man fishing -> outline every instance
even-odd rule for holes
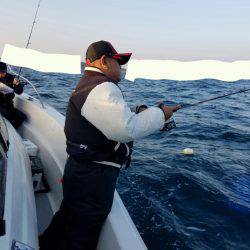
[[[19,95],[23,93],[23,85],[12,75],[8,73],[7,72],[7,66],[4,62],[0,62],[0,111],[3,116],[10,121],[14,128],[18,129],[26,118],[26,115],[24,114],[20,111],[15,108],[14,107],[13,100],[15,96],[15,93]]]
[[[131,111],[124,99],[118,84],[121,78],[121,65],[126,64],[131,57],[131,53],[119,54],[108,41],[100,41],[92,44],[88,47],[86,54],[86,64],[85,71],[69,100],[66,117],[65,130],[68,158],[65,168],[63,180],[63,199],[60,209],[54,216],[51,223],[40,238],[40,250],[56,249],[79,250],[96,249],[97,244],[102,225],[110,211],[112,206],[116,182],[122,165],[129,165],[133,141],[157,132],[163,128],[165,123],[181,106],[168,107],[162,104],[158,107],[147,107],[143,106],[135,112]]]

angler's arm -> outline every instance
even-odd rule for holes
[[[129,142],[146,136],[154,133],[163,128],[165,120],[164,113],[157,107],[151,107],[137,114],[131,111],[124,99],[120,90],[114,83],[106,82],[99,85],[92,90],[87,98],[81,111],[82,115],[105,135],[108,139],[120,142]]]

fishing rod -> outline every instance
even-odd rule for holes
[[[250,87],[249,89],[242,89],[238,91],[233,92],[226,94],[214,97],[204,100],[194,103],[188,104],[183,104],[181,105],[181,109],[186,108],[187,108],[199,105],[200,104],[212,101],[218,99],[233,95],[240,93],[244,93],[245,92],[250,91]]]
[[[38,3],[35,14],[32,25],[31,30],[29,34],[28,40],[25,47],[27,49],[31,43],[30,42],[31,37],[33,32],[34,26],[35,25],[38,13],[41,3],[42,0],[39,0]],[[18,75],[18,79],[20,78],[20,74],[21,74],[23,68],[21,67],[19,70]]]
[[[237,91],[222,95],[214,97],[204,100],[195,103],[187,104],[181,104],[180,110],[181,109],[187,108],[195,106],[208,102],[218,99],[237,94],[242,93],[249,91],[250,91],[250,87],[249,89],[242,89]],[[169,131],[177,127],[176,126],[174,119],[171,117],[170,119],[166,121],[162,130],[163,131]],[[167,100],[163,100],[162,103],[166,101]]]

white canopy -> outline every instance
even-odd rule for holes
[[[1,60],[2,61],[8,64],[15,66],[30,68],[38,71],[45,72],[55,72],[60,73],[77,74],[81,74],[81,57],[78,55],[54,54],[48,54],[40,52],[35,50],[16,47],[8,44],[6,44],[4,48]]]
[[[210,79],[216,79],[224,81],[236,81],[242,79],[250,79],[250,61],[245,61],[225,62],[213,60],[204,60],[198,61],[184,62],[172,60],[130,60],[128,64],[125,78],[131,81],[133,81],[137,78],[158,80],[162,79],[177,80],[187,80]]]

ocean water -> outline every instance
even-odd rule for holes
[[[131,167],[127,170],[122,170],[117,185],[117,189],[144,241],[149,249],[250,249],[250,93],[232,96],[178,111],[174,117],[177,127],[169,132],[161,132],[135,142],[135,149],[147,157],[135,152],[133,154]],[[215,96],[245,88],[250,86],[250,81],[239,81],[231,83],[214,80],[184,81],[175,81],[163,80],[155,81],[138,79],[134,82],[121,81],[120,86],[129,105],[133,106],[139,104],[155,105],[156,102],[162,99],[167,99],[171,103],[191,103]],[[79,75],[50,74],[40,73],[25,69],[22,74],[33,82],[44,100],[60,112],[65,115],[68,98],[75,87],[80,77]],[[189,147],[194,150],[194,156],[186,156],[182,154],[182,149]],[[27,85],[24,91],[35,96],[34,91]],[[157,162],[148,157],[154,158]]]

